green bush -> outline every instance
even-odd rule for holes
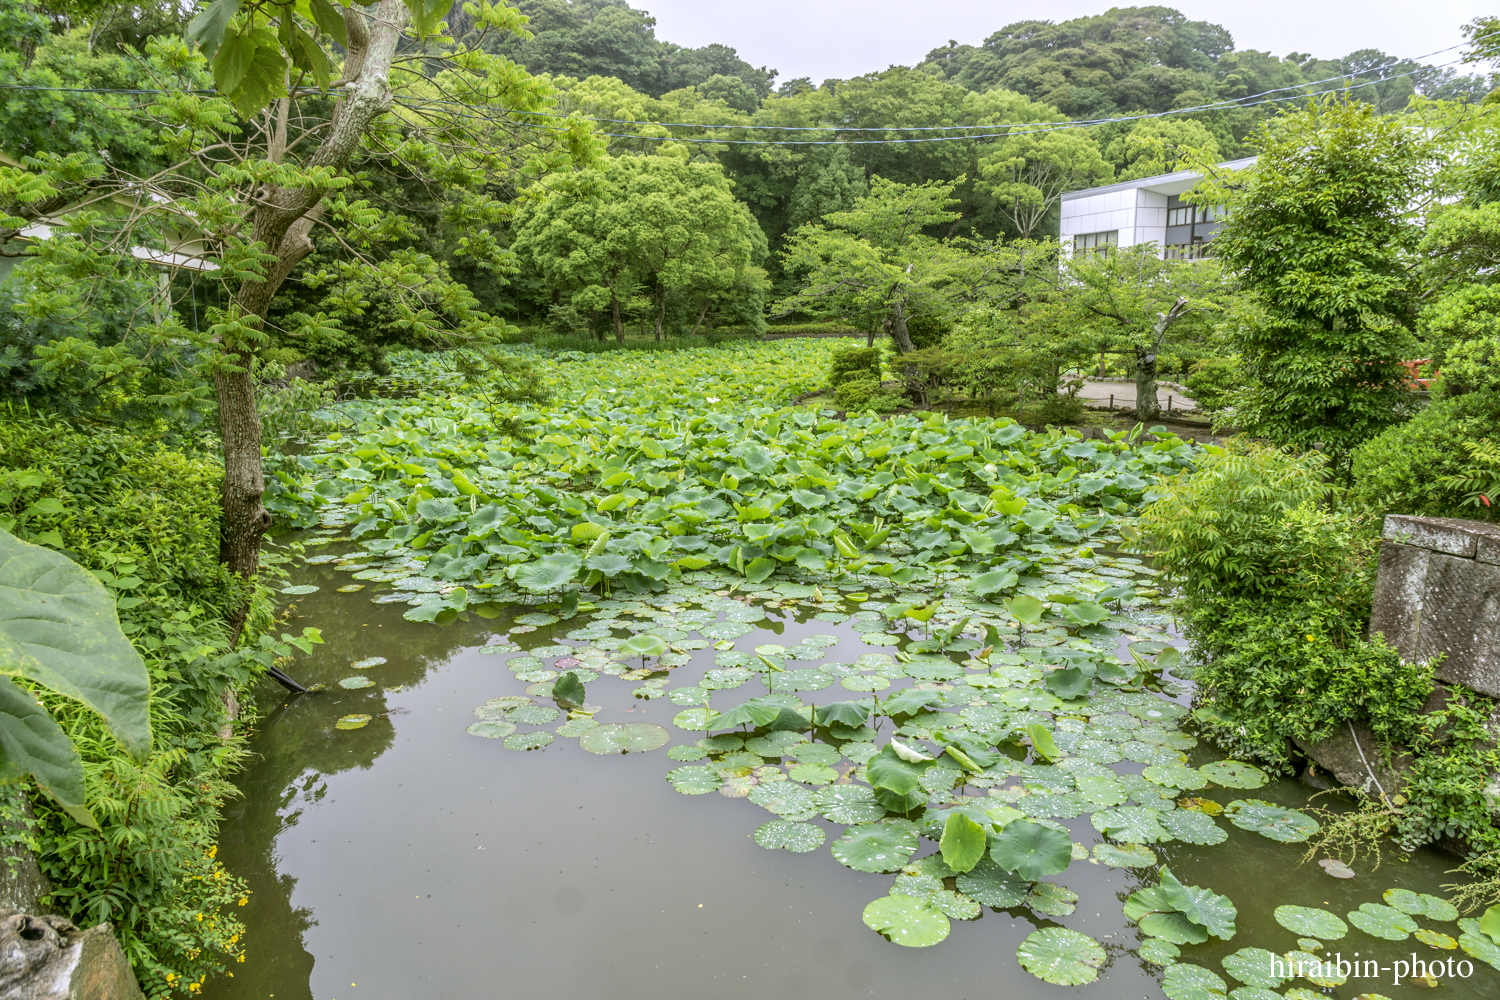
[[[1076,423],[1083,418],[1085,411],[1085,404],[1074,395],[1067,393],[1057,393],[1047,398],[1027,414],[1035,422],[1059,425]]]
[[[1243,377],[1239,357],[1212,357],[1200,359],[1192,367],[1190,372],[1183,380],[1184,387],[1201,410],[1208,413],[1215,413],[1231,405],[1232,393],[1243,385]]]
[[[877,378],[860,372],[835,387],[834,394],[835,406],[846,411],[870,411],[878,413],[892,413],[907,402],[898,394],[883,390]]]
[[[110,428],[74,426],[62,420],[12,409],[0,417],[0,525],[29,541],[61,550],[90,570],[115,594],[122,628],[142,655],[151,677],[152,752],[144,765],[128,758],[95,715],[70,702],[48,700],[48,707],[73,740],[84,761],[89,804],[102,826],[98,831],[79,826],[43,796],[30,796],[37,820],[33,847],[53,887],[49,904],[82,926],[111,921],[149,997],[183,992],[243,954],[243,928],[234,916],[246,887],[214,860],[220,805],[236,793],[228,778],[244,755],[242,736],[220,737],[221,729],[230,728],[224,694],[247,689],[252,675],[245,659],[224,655],[223,616],[243,598],[245,584],[222,567],[218,561],[220,468],[212,461],[167,449],[150,440],[149,429],[133,434]],[[262,599],[248,634],[255,635],[269,624]]]
[[[1500,418],[1500,391],[1475,390],[1458,396],[1439,399],[1408,421],[1392,427],[1356,448],[1353,454],[1353,481],[1347,500],[1357,508],[1372,515],[1399,514],[1495,519],[1493,508],[1463,505],[1463,491],[1440,483],[1440,477],[1464,475],[1473,463],[1465,443],[1493,436]]]
[[[1457,342],[1450,347],[1440,369],[1442,375],[1436,385],[1437,394],[1446,397],[1460,396],[1472,392],[1494,392],[1500,389],[1500,336],[1490,336]]]
[[[827,377],[829,387],[836,389],[846,382],[863,378],[871,378],[878,384],[881,379],[880,350],[874,347],[851,347],[840,347],[833,351],[830,358]]]

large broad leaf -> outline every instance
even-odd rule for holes
[[[1019,906],[1025,900],[1030,889],[1030,882],[1014,874],[1005,871],[988,858],[982,858],[970,871],[957,877],[956,884],[959,891],[985,905],[998,909],[1005,909]]]
[[[58,552],[22,541],[0,529],[0,674],[27,678],[98,713],[121,742],[138,758],[143,758],[152,744],[148,712],[149,682],[144,662],[120,629],[113,600],[93,575]]]
[[[1011,616],[1022,622],[1029,624],[1035,624],[1039,622],[1045,606],[1041,601],[1034,597],[1024,594],[1005,601],[1005,605]]]
[[[1291,905],[1283,905],[1276,907],[1273,915],[1276,921],[1290,931],[1301,936],[1319,938],[1326,941],[1342,939],[1347,933],[1348,928],[1344,921],[1335,914],[1327,910]]]
[[[591,728],[579,737],[579,744],[582,749],[595,754],[604,755],[651,751],[665,745],[670,739],[668,731],[662,727],[651,723],[610,723]]]
[[[1347,914],[1347,918],[1350,924],[1375,937],[1391,941],[1402,941],[1417,930],[1419,925],[1408,915],[1386,905],[1366,902],[1360,905],[1358,909]]]
[[[888,938],[891,942],[912,947],[924,947],[938,944],[947,937],[951,926],[948,918],[925,900],[906,895],[891,895],[871,902],[864,910],[863,919],[867,926]]]
[[[742,725],[750,725],[756,727],[768,725],[778,719],[784,706],[777,704],[768,704],[758,699],[752,699],[723,714],[715,724],[715,728],[730,728]]]
[[[820,725],[825,726],[837,724],[853,728],[865,725],[873,708],[873,702],[868,700],[832,702],[815,708],[816,721]]]
[[[941,706],[944,700],[942,692],[932,690],[920,690],[913,688],[906,688],[898,691],[886,699],[881,706],[885,714],[892,717],[904,714],[914,714],[925,708]],[[864,718],[856,722],[842,722],[846,725],[863,725]],[[862,703],[841,703],[853,705]],[[868,717],[868,707],[864,712]]]
[[[1093,939],[1076,931],[1058,927],[1050,927],[1034,931],[1026,937],[1017,949],[1017,958],[1023,969],[1042,980],[1057,985],[1076,986],[1094,982],[1106,957],[1104,949]]]
[[[97,829],[97,824],[85,804],[85,780],[80,758],[68,737],[34,697],[7,677],[0,677],[0,748],[5,766],[26,772],[77,822]]]
[[[1162,983],[1162,990],[1170,1000],[1222,1000],[1228,993],[1228,987],[1218,975],[1200,966],[1179,962],[1167,967],[1166,973]]]
[[[206,57],[212,58],[222,40],[226,28],[239,8],[241,0],[214,0],[196,17],[189,22],[185,34],[188,39],[197,42]],[[342,45],[344,40],[340,39]]]
[[[1072,843],[1067,834],[1026,820],[1017,820],[1010,823],[994,840],[990,850],[990,857],[1004,870],[1014,872],[1024,878],[1032,881],[1064,871],[1071,861]]]
[[[817,798],[819,809],[824,817],[835,823],[855,824],[875,821],[885,816],[886,808],[877,802],[873,790],[866,786],[853,784],[834,784],[819,790]]]
[[[632,637],[624,641],[619,648],[619,652],[632,656],[658,656],[668,651],[668,644],[660,636],[644,633]]]
[[[982,597],[1014,586],[1018,578],[1014,571],[991,571],[972,578],[967,585],[970,592]]]
[[[582,560],[573,554],[555,553],[545,557],[538,561],[520,566],[516,569],[514,577],[516,583],[528,592],[541,593],[560,589],[575,578],[582,564]]]
[[[1161,875],[1160,890],[1165,899],[1177,910],[1221,939],[1228,940],[1236,933],[1235,923],[1237,909],[1229,898],[1202,887],[1184,885],[1171,873],[1169,868],[1163,867]]]
[[[874,873],[895,871],[905,865],[919,847],[918,837],[909,830],[893,823],[876,822],[849,827],[842,836],[831,845],[831,852],[840,863],[856,870]]]
[[[867,781],[876,789],[885,789],[900,795],[906,795],[919,787],[922,773],[931,762],[910,762],[903,759],[888,745],[867,761],[866,768]]]
[[[985,855],[987,844],[987,830],[965,814],[953,813],[946,821],[940,843],[940,849],[944,862],[956,873],[970,872]]]
[[[1281,807],[1265,800],[1234,800],[1225,809],[1225,814],[1236,827],[1258,833],[1266,838],[1286,843],[1297,843],[1305,841],[1320,829],[1318,822],[1300,811]]]
[[[1279,987],[1286,977],[1275,974],[1286,965],[1277,955],[1260,948],[1246,947],[1224,958],[1221,963],[1230,975],[1249,986],[1270,990]]]

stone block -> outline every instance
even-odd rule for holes
[[[1432,518],[1401,515],[1387,515],[1383,527],[1382,538],[1389,541],[1397,541],[1417,547],[1467,558],[1474,558],[1478,536],[1485,535],[1500,537],[1500,529],[1482,522],[1448,518]]]
[[[1441,680],[1463,684],[1483,694],[1500,697],[1500,566],[1434,552],[1430,557],[1420,609],[1420,630],[1410,659],[1427,659],[1444,654],[1435,674]]]
[[[0,907],[0,996],[7,1000],[144,1000],[134,974],[109,925],[103,924],[83,931],[58,915],[35,916]]]
[[[1382,756],[1375,733],[1360,723],[1346,723],[1338,726],[1326,739],[1314,742],[1293,739],[1294,744],[1313,761],[1344,786],[1357,789],[1374,798],[1384,795],[1392,797],[1404,793],[1407,772],[1412,764],[1412,755],[1401,750],[1389,762]]]
[[[1386,540],[1382,542],[1369,628],[1370,634],[1381,633],[1389,645],[1398,650],[1405,660],[1419,659],[1416,653],[1422,622],[1422,611],[1428,565],[1432,554],[1429,550]]]

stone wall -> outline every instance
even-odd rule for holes
[[[1379,568],[1369,628],[1371,634],[1380,633],[1408,661],[1426,660],[1444,654],[1435,674],[1441,680],[1464,685],[1483,694],[1500,697],[1500,525],[1469,520],[1391,515],[1384,522]]]

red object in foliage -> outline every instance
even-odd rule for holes
[[[1432,364],[1431,359],[1402,360],[1401,365],[1406,369],[1407,379],[1407,389],[1414,391],[1427,390],[1438,375],[1438,371],[1434,370],[1431,377],[1421,377],[1421,368]]]

